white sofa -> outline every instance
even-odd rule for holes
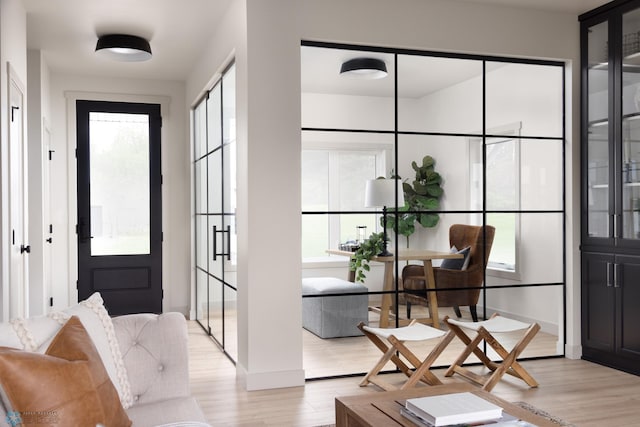
[[[17,348],[44,353],[54,335],[71,315],[79,317],[98,350],[109,376],[116,387],[122,403],[134,427],[159,426],[203,427],[209,426],[196,400],[189,394],[188,339],[186,320],[181,313],[149,314],[132,314],[111,319],[102,305],[100,294],[95,294],[87,300],[67,310],[31,319],[18,319],[8,323],[0,323],[0,346]],[[0,426],[10,426],[0,399]]]

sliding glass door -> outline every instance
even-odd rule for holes
[[[237,262],[236,213],[236,168],[235,107],[235,66],[231,65],[223,74],[222,78],[210,89],[193,110],[194,146],[195,214],[196,290],[196,318],[205,331],[216,341],[230,358],[235,361],[237,357],[237,335],[236,296],[237,292],[236,269]]]

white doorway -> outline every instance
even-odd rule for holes
[[[28,254],[31,248],[28,244],[27,222],[27,200],[26,196],[27,182],[26,174],[27,170],[26,162],[27,158],[25,139],[25,93],[24,86],[9,63],[8,65],[9,137],[9,234],[10,244],[9,286],[9,319],[28,316]]]

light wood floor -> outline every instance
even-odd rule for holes
[[[218,349],[195,322],[191,320],[189,324],[191,389],[206,415],[209,422],[214,426],[315,426],[334,423],[334,397],[340,395],[349,395],[380,392],[375,386],[359,387],[360,377],[309,382],[303,387],[247,392],[236,382],[235,367]],[[640,426],[640,377],[628,374],[584,361],[560,358],[522,362],[524,366],[540,383],[539,388],[531,389],[514,378],[508,377],[494,388],[493,393],[509,401],[524,401],[578,426],[614,427],[619,426]],[[439,369],[434,372],[444,383],[464,381],[458,377],[443,378],[444,370]],[[400,374],[389,374],[386,379],[399,384],[404,376]],[[367,365],[362,367],[362,371],[369,369]]]

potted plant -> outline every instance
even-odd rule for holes
[[[412,183],[403,182],[403,189],[405,202],[404,206],[398,209],[398,216],[390,215],[387,219],[387,225],[397,233],[407,238],[407,248],[409,245],[409,237],[416,231],[416,223],[425,228],[431,228],[436,226],[439,221],[439,214],[431,212],[440,208],[440,199],[443,194],[443,190],[441,186],[442,179],[439,173],[435,172],[435,160],[431,156],[426,155],[419,166],[414,160],[411,165],[415,172],[415,177]],[[395,177],[401,180],[401,177],[397,176]]]
[[[369,261],[370,261],[372,257],[380,253],[383,249],[384,233],[380,232],[378,233],[373,233],[366,239],[360,243],[360,245],[351,258],[350,263],[350,270],[356,272],[355,277],[355,282],[363,282],[366,277],[365,271],[370,271]]]

